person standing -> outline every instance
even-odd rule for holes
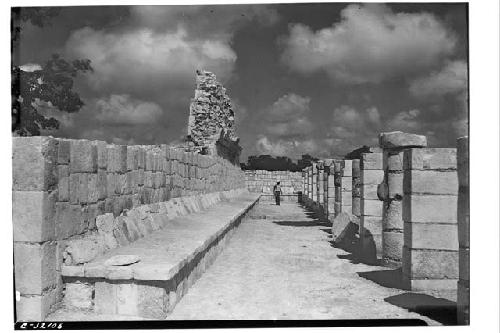
[[[274,194],[276,203],[276,205],[280,205],[280,196],[282,193],[280,185],[280,184],[279,180],[275,185],[273,189]]]

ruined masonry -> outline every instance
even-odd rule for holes
[[[188,140],[188,150],[202,154],[222,156],[238,166],[241,149],[239,145],[239,139],[235,133],[235,117],[231,102],[226,93],[226,89],[216,80],[216,76],[212,73],[207,71],[197,70],[195,97],[191,100],[188,124],[187,142]]]

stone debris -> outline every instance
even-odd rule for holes
[[[427,140],[425,136],[416,134],[406,133],[399,131],[395,131],[391,132],[380,133],[379,138],[379,144],[381,148],[392,148],[415,147],[427,147]]]
[[[124,266],[133,264],[138,262],[142,259],[139,256],[135,255],[116,255],[106,260],[104,263],[105,266]]]

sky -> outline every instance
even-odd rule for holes
[[[186,136],[190,99],[194,96],[196,68],[212,71],[226,88],[235,109],[236,131],[243,149],[242,162],[250,155],[265,154],[297,158],[304,154],[325,158],[341,156],[364,145],[377,146],[379,132],[398,130],[425,135],[431,147],[455,147],[457,137],[467,135],[468,122],[467,83],[467,4],[388,4],[311,3],[303,4],[189,6],[145,6],[67,7],[51,20],[51,25],[41,28],[24,23],[21,39],[20,62],[28,67],[43,63],[55,52],[67,59],[90,59],[94,72],[78,76],[74,87],[86,105],[76,114],[50,111],[61,123],[59,130],[43,133],[57,137],[96,139],[122,144],[154,144],[179,142]]]

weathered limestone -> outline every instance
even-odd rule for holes
[[[311,178],[312,186],[311,201],[314,202],[312,203],[317,202],[318,189],[317,182],[318,178],[317,176],[318,172],[317,163],[315,162],[313,162],[311,168]]]
[[[323,184],[323,210],[325,219],[328,220],[331,218],[330,213],[329,203],[331,199],[334,199],[335,192],[334,191],[334,187],[333,180],[332,178],[331,185],[329,180],[330,178],[330,167],[332,166],[333,160],[331,159],[327,159],[324,161]],[[329,186],[333,186],[332,190]]]
[[[404,171],[402,216],[404,221],[404,241],[402,266],[404,287],[411,290],[426,290],[455,289],[457,285],[458,271],[458,234],[456,213],[457,209],[457,202],[458,182],[456,166],[456,148],[411,148],[404,151],[403,166]]]
[[[381,133],[379,137],[379,144],[383,151],[384,182],[378,190],[379,198],[384,201],[383,216],[382,247],[383,254],[382,256],[385,263],[392,266],[401,266],[402,253],[403,249],[403,220],[402,215],[403,187],[403,150],[410,147],[425,147],[427,143],[425,136],[407,133],[397,132],[390,132],[386,133]]]
[[[318,171],[317,176],[317,201],[318,207],[322,214],[324,213],[324,183],[323,185],[324,179],[324,161],[318,161],[317,167]]]
[[[470,309],[470,254],[470,236],[469,189],[469,142],[468,137],[462,137],[457,140],[457,168],[459,189],[458,193],[457,213],[458,231],[459,255],[459,278],[457,288],[457,322],[461,325],[469,325]]]
[[[379,184],[383,182],[384,178],[383,163],[383,155],[381,150],[373,149],[371,153],[362,153],[360,161],[360,236],[361,250],[364,257],[369,261],[375,261],[382,258],[382,222],[383,202],[380,201],[377,195],[377,188]]]
[[[279,180],[283,195],[289,195],[296,194],[300,191],[306,192],[304,186],[302,172],[278,171],[254,170],[245,170],[245,181],[247,189],[251,192],[272,195],[273,187]]]
[[[358,218],[359,221],[361,215],[360,212],[361,197],[360,174],[360,159],[353,159],[352,162],[352,214]]]

